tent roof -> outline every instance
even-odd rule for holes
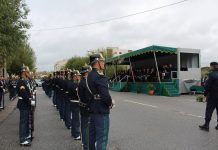
[[[155,52],[168,53],[176,53],[176,50],[178,49],[170,47],[158,46],[154,45],[152,46],[151,46],[140,49],[127,53],[120,55],[112,57],[107,59],[107,63],[108,63],[122,59],[123,59],[136,56],[151,52]]]

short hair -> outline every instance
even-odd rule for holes
[[[210,66],[217,66],[218,64],[217,62],[212,62],[211,61]]]

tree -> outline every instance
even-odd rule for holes
[[[30,70],[34,70],[35,69],[35,65],[36,59],[35,54],[33,50],[30,46],[29,44],[24,43],[20,45],[19,44],[19,48],[18,46],[16,50],[10,57],[10,59],[8,59],[7,64],[7,70],[9,74],[13,74],[18,73],[20,69],[23,64],[29,67]]]
[[[21,43],[26,42],[28,37],[26,33],[26,30],[30,28],[30,24],[27,20],[27,17],[29,10],[27,6],[24,1],[25,0],[0,0],[0,67],[4,65],[5,61],[9,59],[21,44]]]
[[[82,66],[85,66],[83,65],[88,64],[89,60],[89,59],[90,58],[86,57],[75,56],[73,57],[72,58],[68,60],[67,64],[65,65],[65,69],[69,69],[74,70],[72,69],[79,70],[80,70]]]

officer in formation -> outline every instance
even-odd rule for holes
[[[80,111],[79,102],[78,91],[77,93],[78,89],[78,85],[80,81],[80,75],[81,75],[78,70],[76,70],[71,73],[72,80],[71,87],[69,89],[70,99],[71,105],[70,103],[72,117],[71,124],[71,135],[75,140],[79,140],[81,139],[80,134]]]
[[[91,69],[90,66],[83,66],[80,72],[82,76],[82,78],[79,84],[78,89],[78,94],[80,102],[79,104],[80,104],[81,126],[82,143],[83,147],[84,150],[88,150],[89,146],[89,103],[90,105],[92,95],[89,92],[86,86],[86,82],[88,74],[89,73]]]
[[[108,84],[108,79],[103,72],[105,68],[105,60],[101,54],[95,54],[90,56],[90,63],[91,67],[87,66],[82,66],[80,73],[78,70],[70,71],[72,70],[61,71],[57,71],[54,73],[54,77],[52,81],[53,91],[53,104],[58,110],[60,115],[60,119],[63,120],[65,125],[67,129],[71,129],[71,136],[76,140],[80,140],[82,135],[82,142],[84,150],[106,150],[108,142],[109,124],[110,119],[109,118],[110,110],[113,106],[113,102],[109,93]],[[92,72],[90,70],[92,66]]]
[[[50,99],[52,96],[52,84],[53,78],[52,80],[52,75],[50,74],[49,76],[43,79],[42,87],[45,92],[45,93]]]
[[[206,107],[205,118],[205,122],[204,124],[199,126],[200,129],[207,131],[209,131],[209,124],[211,120],[212,115],[215,108],[216,108],[217,112],[217,118],[218,116],[218,63],[216,62],[211,62],[210,65],[212,71],[210,73],[209,72],[208,79],[205,84],[205,90],[204,94],[206,97],[207,102]],[[217,119],[217,127],[216,125],[215,129],[218,130],[218,117]]]
[[[20,145],[23,146],[29,146],[31,145],[30,141],[32,138],[32,129],[33,124],[32,119],[30,123],[29,120],[30,122],[30,114],[32,114],[32,107],[30,107],[35,105],[34,90],[35,87],[34,86],[31,82],[31,77],[28,68],[29,67],[23,66],[20,72],[20,78],[17,83],[17,89],[18,99],[17,108],[19,109],[20,113],[19,135],[20,141]],[[31,122],[31,127],[30,125]]]
[[[11,79],[9,81],[9,99],[12,100],[16,97],[17,91],[16,92],[17,86],[17,79],[15,75],[12,75]]]
[[[2,105],[3,101],[2,103],[3,99],[3,98],[5,90],[5,86],[4,81],[2,76],[0,76],[0,112],[2,108],[3,110],[3,103]]]
[[[90,101],[89,108],[90,121],[89,130],[89,150],[106,150],[108,142],[109,124],[110,119],[109,118],[110,110],[113,106],[112,99],[109,93],[108,84],[108,79],[104,74],[103,72],[105,68],[105,60],[101,54],[95,54],[90,56],[90,64],[92,67],[92,71],[88,74],[86,82],[86,85],[89,92],[92,96]]]

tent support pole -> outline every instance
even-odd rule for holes
[[[153,52],[156,66],[157,71],[158,75],[158,79],[159,83],[161,83],[160,76],[160,74],[157,61],[156,54],[157,53]]]
[[[117,80],[117,74],[116,69],[114,63],[113,64],[114,71],[116,82]]]
[[[132,67],[132,65],[130,57],[129,58],[130,67],[133,79],[134,84],[135,83],[135,79],[134,74]]]

